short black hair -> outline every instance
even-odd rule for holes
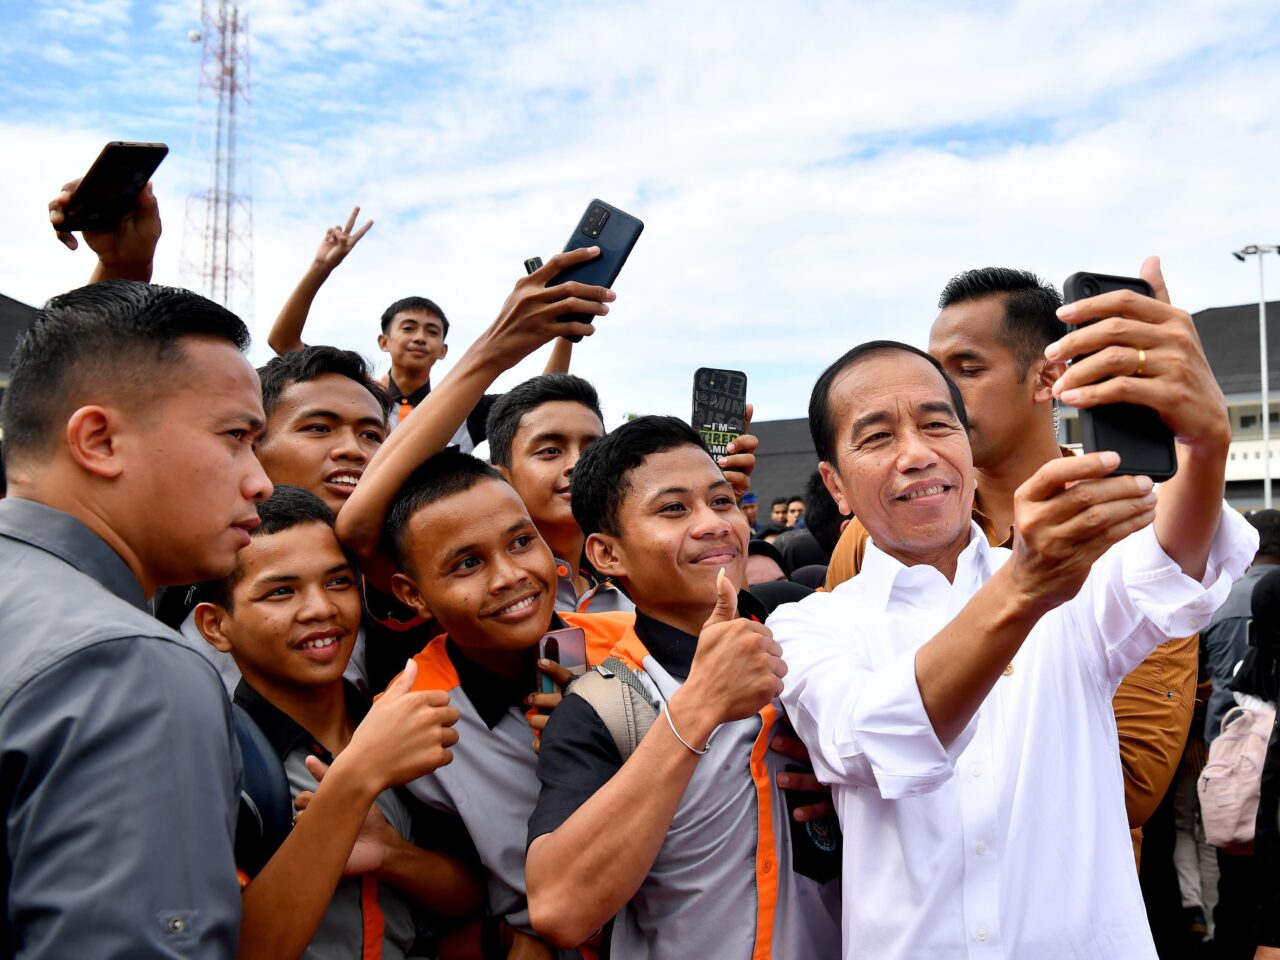
[[[416,468],[396,494],[389,508],[384,526],[383,539],[385,548],[402,570],[413,571],[408,541],[408,532],[411,519],[417,512],[438,501],[465,492],[484,480],[506,481],[494,467],[480,459],[453,448],[437,453]]]
[[[835,457],[836,431],[830,408],[830,391],[836,379],[848,369],[871,355],[886,352],[904,352],[923,358],[938,371],[947,387],[956,417],[967,432],[968,420],[962,396],[958,387],[938,360],[919,348],[898,341],[878,340],[864,343],[851,349],[827,368],[819,377],[812,391],[809,407],[809,428],[818,459],[839,467]]]
[[[822,479],[821,472],[815,470],[807,481],[804,499],[805,503],[805,523],[807,529],[817,541],[819,545],[829,556],[833,553],[841,534],[841,525],[846,518],[841,512]]]
[[[262,390],[264,411],[269,419],[280,403],[286,390],[295,383],[306,383],[328,373],[346,377],[360,384],[374,397],[380,407],[385,425],[391,406],[391,400],[386,390],[371,378],[371,368],[367,360],[358,353],[326,345],[312,345],[273,358],[258,369]]]
[[[789,502],[789,498],[785,497],[776,497],[772,502],[771,507],[776,507],[780,505],[786,506]]]
[[[1028,371],[1034,362],[1044,358],[1044,348],[1067,334],[1068,328],[1055,314],[1064,301],[1055,287],[1029,271],[1000,267],[987,267],[963,272],[954,277],[947,283],[939,297],[938,305],[942,310],[955,304],[993,297],[1001,300],[1006,311],[1001,328],[1000,342],[1012,352],[1019,370],[1019,382],[1024,382]]]
[[[802,494],[797,494],[791,496],[787,498],[787,504],[789,507],[791,503],[798,502],[805,503],[805,496]]]
[[[597,391],[587,380],[567,373],[552,373],[535,377],[520,384],[499,397],[494,403],[487,418],[486,431],[489,442],[491,463],[509,469],[511,465],[511,453],[514,440],[524,416],[545,403],[564,401],[579,403],[591,411],[604,424]]]
[[[220,305],[187,290],[132,281],[114,280],[81,287],[47,301],[20,337],[11,362],[12,377],[0,407],[0,429],[5,437],[6,455],[13,464],[24,458],[48,454],[63,434],[67,417],[85,403],[100,401],[120,389],[137,395],[140,409],[168,385],[168,377],[186,358],[181,338],[204,337],[230,342],[243,352],[250,342],[249,330],[238,317]]]
[[[447,338],[449,327],[449,322],[441,308],[433,301],[424,297],[416,296],[411,296],[395,301],[383,312],[381,319],[381,330],[384,335],[388,333],[390,324],[396,315],[404,311],[411,310],[427,312],[439,318],[442,324],[442,339]]]
[[[571,483],[571,499],[573,515],[585,535],[600,532],[615,536],[621,533],[618,521],[621,504],[630,484],[630,474],[650,455],[685,446],[693,446],[707,452],[707,448],[699,432],[677,417],[648,415],[629,421],[586,448],[573,472]]]
[[[321,498],[311,491],[287,485],[275,485],[271,497],[255,505],[261,524],[250,532],[251,539],[273,535],[308,523],[321,523],[333,529],[335,525],[334,514]],[[243,568],[238,562],[234,571],[226,577],[201,583],[196,588],[196,601],[214,603],[229,611],[233,609],[233,591],[243,575]]]

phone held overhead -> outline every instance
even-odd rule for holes
[[[589,261],[568,268],[549,282],[548,287],[571,281],[611,288],[619,275],[644,227],[641,221],[619,209],[597,199],[592,201],[565,246],[565,251],[594,246],[600,247],[600,255]],[[592,323],[597,317],[584,314],[565,314],[558,318],[562,322]],[[579,342],[582,336],[567,336],[570,341]]]
[[[63,221],[54,228],[61,232],[113,231],[127,213],[135,206],[138,196],[167,154],[169,149],[166,144],[113,141],[106,145],[65,204]]]

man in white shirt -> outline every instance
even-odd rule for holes
[[[831,784],[844,832],[844,956],[876,958],[1155,959],[1132,859],[1111,698],[1120,680],[1164,639],[1201,630],[1254,553],[1257,534],[1221,501],[1230,431],[1224,402],[1186,312],[1148,298],[1115,292],[1066,306],[1059,313],[1069,325],[1097,319],[1046,348],[1050,359],[1087,355],[1059,378],[1054,394],[1078,408],[1122,400],[1154,407],[1179,438],[1178,473],[1155,493],[1148,477],[1112,476],[1120,458],[1112,451],[1050,461],[1017,491],[1013,549],[991,548],[971,519],[974,477],[961,395],[935,359],[907,345],[879,341],[852,350],[821,375],[810,403],[810,425],[825,482],[843,512],[855,513],[871,534],[861,574],[832,591],[780,609],[769,622],[789,668],[782,700],[822,779]]]

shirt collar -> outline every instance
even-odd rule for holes
[[[671,675],[681,680],[687,679],[696,650],[698,638],[642,612],[637,609],[634,627],[636,634],[650,655]],[[738,611],[740,616],[762,623],[767,619],[767,610],[759,600],[747,591],[743,590],[738,593]]]
[[[293,718],[266,699],[242,678],[236,688],[233,701],[243,708],[262,731],[283,762],[294,750],[300,747],[317,756],[325,763],[332,763],[333,757],[325,747]],[[353,725],[358,725],[370,709],[370,702],[355,686],[344,680],[344,691],[348,715]]]
[[[978,524],[983,534],[992,546],[1011,547],[1013,538],[1013,531],[1012,526],[1005,530],[997,530],[993,521],[981,508],[982,500],[981,486],[977,485],[974,492],[973,517]],[[1075,452],[1071,448],[1059,445],[1059,450],[1062,457],[1074,456]]]
[[[869,539],[866,544],[862,567],[854,581],[860,583],[859,591],[880,610],[886,610],[895,591],[922,584],[935,577],[942,577],[941,573],[929,564],[918,564],[909,567],[882,551]],[[957,560],[957,568],[954,583],[969,577],[972,570],[979,568],[985,571],[989,566],[990,546],[983,530],[975,520],[970,521],[970,540],[962,550]]]
[[[490,730],[494,729],[512,706],[522,711],[525,706],[525,699],[533,689],[533,678],[512,680],[499,675],[470,659],[450,637],[446,639],[446,651],[457,673],[459,684],[467,698]],[[563,629],[566,625],[557,614],[553,614],[549,630]]]
[[[31,500],[10,497],[0,501],[0,535],[23,542],[52,554],[96,581],[121,599],[144,611],[150,612],[147,599],[137,579],[119,554],[85,524],[70,514]]]
[[[403,401],[407,401],[411,407],[416,407],[430,393],[431,385],[429,380],[421,387],[406,396],[388,372],[387,378],[388,393],[393,404],[397,404]]]

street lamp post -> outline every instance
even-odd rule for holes
[[[1270,451],[1268,355],[1266,320],[1266,304],[1264,280],[1263,255],[1269,253],[1280,253],[1280,245],[1248,245],[1237,251],[1233,251],[1233,256],[1243,263],[1248,255],[1258,256],[1259,274],[1259,325],[1263,447],[1264,475],[1264,507],[1270,510],[1272,506]]]

